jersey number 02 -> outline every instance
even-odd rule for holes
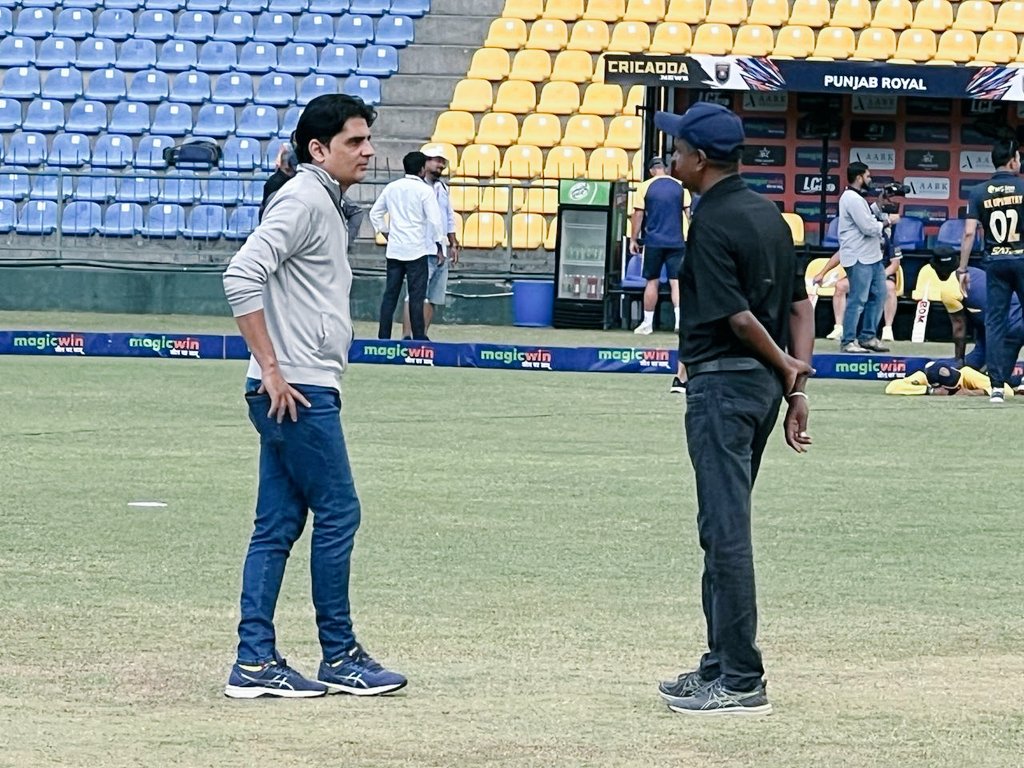
[[[993,211],[988,222],[991,235],[997,243],[1011,243],[1020,241],[1021,237],[1019,226],[1019,215],[1016,209]]]

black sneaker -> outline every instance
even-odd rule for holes
[[[670,388],[670,393],[678,394],[682,394],[686,392],[687,382],[680,380],[678,376],[674,376]]]
[[[659,693],[667,702],[677,699],[694,695],[697,691],[713,682],[704,679],[701,675],[699,670],[681,673],[674,681],[663,681],[659,683],[658,688]]]
[[[754,691],[744,692],[732,691],[725,688],[720,679],[702,688],[691,695],[668,700],[669,709],[680,714],[703,716],[723,716],[727,715],[750,716],[769,715],[774,710],[767,698],[764,686],[760,684]]]
[[[884,346],[878,338],[873,338],[866,341],[860,341],[860,346],[872,352],[881,353],[885,353],[890,351],[889,347]]]

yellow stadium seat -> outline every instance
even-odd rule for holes
[[[541,17],[545,19],[556,19],[568,22],[572,22],[577,20],[582,16],[585,5],[584,0],[548,0]]]
[[[592,149],[604,145],[605,133],[603,120],[595,115],[580,114],[571,116],[566,124],[561,143],[568,146],[578,146],[584,149]]]
[[[1012,61],[1017,54],[1017,39],[1015,34],[1001,30],[992,30],[983,35],[979,43],[976,58],[980,60],[992,61],[997,64],[1006,64]]]
[[[493,105],[495,111],[509,112],[515,114],[526,114],[533,111],[536,104],[536,88],[532,82],[510,80],[500,84]]]
[[[644,174],[643,169],[643,160],[642,153],[638,151],[634,153],[631,163],[629,181],[634,182],[639,182],[643,181]],[[632,211],[632,200],[627,200],[627,210]],[[627,219],[627,230],[631,229],[628,217]]]
[[[1016,0],[1010,2],[1003,2],[1000,6],[995,25],[995,29],[1016,33],[1024,33],[1024,1]]]
[[[898,42],[895,59],[913,62],[924,62],[935,57],[936,45],[935,33],[929,30],[908,29],[901,33]]]
[[[476,128],[473,116],[466,111],[451,111],[442,113],[438,118],[435,129],[431,137],[431,141],[462,145],[472,141]]]
[[[805,25],[790,25],[782,28],[776,37],[775,47],[772,55],[777,58],[798,59],[806,58],[812,54],[815,46],[815,36],[813,30]]]
[[[592,53],[601,53],[607,49],[610,41],[608,26],[603,20],[585,20],[574,24],[567,49],[585,51]]]
[[[864,60],[876,60],[883,61],[894,57],[897,43],[895,31],[887,28],[869,28],[862,31],[859,38],[854,58]]]
[[[555,250],[557,246],[557,241],[558,219],[556,215],[548,224],[548,228],[547,235],[544,242],[544,248],[551,251]]]
[[[748,16],[747,0],[710,0],[705,21],[709,23],[720,23],[732,26],[738,25],[744,22]]]
[[[520,144],[509,147],[505,152],[501,166],[499,170],[499,175],[507,177],[528,179],[540,176],[543,169],[543,156],[539,147]]]
[[[973,32],[965,30],[951,29],[942,33],[936,53],[935,58],[952,61],[959,63],[964,63],[974,58],[977,52],[977,41]]]
[[[455,225],[455,232],[457,240],[461,243],[463,240],[463,231],[464,229],[463,216],[457,212],[454,217]]]
[[[587,169],[587,160],[583,149],[578,147],[560,146],[550,150],[546,159],[543,175],[545,179],[571,179],[585,177]]]
[[[587,168],[587,175],[590,179],[613,180],[626,180],[630,174],[630,164],[625,151],[619,148],[605,148],[593,150],[590,156]]]
[[[568,50],[558,53],[555,59],[550,77],[551,81],[561,81],[577,83],[585,83],[590,81],[593,75],[593,63],[591,54],[581,50]]]
[[[774,49],[774,35],[771,28],[766,25],[748,23],[737,30],[735,39],[732,49],[732,54],[750,56],[768,56]]]
[[[648,49],[650,53],[679,54],[689,51],[692,40],[690,26],[684,23],[668,22],[661,22],[655,29],[651,45]]]
[[[547,233],[547,223],[545,217],[538,213],[515,213],[512,218],[512,229],[511,244],[513,249],[536,249],[542,246]]]
[[[627,93],[622,113],[624,115],[630,116],[639,114],[637,108],[645,103],[646,95],[646,88],[641,85],[631,87]]]
[[[453,209],[458,212],[471,212],[478,209],[480,200],[480,193],[479,182],[476,178],[458,177],[452,177],[449,183],[450,199]]]
[[[993,28],[996,20],[994,6],[987,0],[965,0],[959,4],[955,22],[951,28],[979,32],[983,32]]]
[[[469,248],[493,248],[506,245],[506,235],[503,215],[487,212],[477,212],[469,215],[465,220],[463,228],[462,246]]]
[[[733,44],[732,31],[729,26],[721,24],[701,24],[696,31],[691,47],[691,52],[715,55],[729,54]]]
[[[480,200],[477,210],[502,214],[510,212],[511,193],[514,187],[518,185],[517,181],[511,178],[497,177],[490,183],[480,185]]]
[[[625,13],[623,19],[627,21],[654,23],[661,21],[665,16],[666,12],[666,5],[665,0],[628,0]]]
[[[845,60],[852,56],[856,46],[854,32],[846,27],[836,27],[830,26],[822,29],[818,33],[816,46],[812,58],[816,59]]]
[[[911,295],[912,300],[919,301],[927,294],[927,298],[931,301],[941,301],[943,290],[943,282],[938,277],[931,265],[925,264],[919,271],[916,283]],[[954,273],[945,282],[950,288],[954,288],[958,279]]]
[[[526,48],[548,51],[559,51],[565,49],[568,39],[568,29],[565,22],[557,19],[548,19],[534,22],[530,30]]]
[[[649,25],[643,22],[625,21],[615,25],[611,37],[608,51],[632,53],[638,53],[646,51],[649,47],[651,42]]]
[[[513,210],[531,213],[536,213],[548,215],[556,214],[558,206],[558,188],[551,181],[543,182],[526,183],[513,189]],[[549,186],[541,186],[545,183]]]
[[[628,150],[637,150],[642,146],[643,132],[643,122],[641,118],[634,116],[615,116],[609,123],[604,145],[608,147],[617,147]]]
[[[619,114],[623,108],[623,95],[621,86],[595,83],[586,88],[579,110],[580,114],[611,116]]]
[[[763,24],[773,28],[782,26],[789,20],[789,6],[787,0],[753,0],[747,19],[747,24]]]
[[[827,25],[831,17],[831,10],[828,0],[794,0],[788,23],[795,26],[805,26],[813,28],[819,28]]]
[[[911,27],[913,20],[913,8],[909,0],[878,0],[875,10],[872,26],[900,30]]]
[[[541,113],[533,113],[526,116],[523,121],[520,132],[520,141],[525,144],[530,144],[544,148],[555,146],[561,141],[561,123],[556,115]]]
[[[508,77],[509,80],[522,80],[535,83],[544,82],[550,78],[552,62],[550,54],[544,50],[522,50],[515,55]]]
[[[501,155],[497,147],[492,145],[476,144],[471,144],[463,150],[458,169],[458,175],[486,178],[495,176],[501,163]]]
[[[474,141],[483,144],[492,144],[502,148],[517,143],[519,136],[519,125],[515,115],[504,112],[493,112],[483,115],[480,119]]]
[[[580,103],[579,87],[575,83],[559,82],[549,82],[543,86],[536,111],[558,115],[566,115],[573,114],[578,110]]]
[[[831,19],[831,24],[835,26],[845,26],[854,29],[862,29],[871,25],[872,11],[870,0],[836,0]]]
[[[526,21],[532,21],[540,17],[544,9],[544,5],[543,0],[505,0],[505,4],[501,16],[505,18],[517,18]]]
[[[689,24],[698,24],[704,21],[707,11],[707,7],[706,0],[670,0],[665,17],[665,21]]]
[[[823,283],[830,283],[830,285],[823,285],[818,288],[816,292],[819,297],[830,297],[834,295],[835,291],[835,284],[840,279],[845,278],[845,270],[840,266],[835,267],[826,274]],[[809,262],[805,271],[805,283],[810,283],[813,279],[826,265],[829,260],[828,256],[813,259]],[[833,279],[830,279],[833,275],[837,276]]]
[[[429,157],[438,156],[443,156],[446,160],[450,168],[457,167],[458,159],[458,154],[456,146],[450,143],[444,142],[431,142],[422,146],[419,150]],[[470,141],[472,139],[467,139],[466,142]]]
[[[797,246],[803,246],[805,242],[804,221],[798,214],[785,212],[781,215],[791,230],[794,243]]]
[[[625,0],[588,0],[582,19],[599,20],[607,22],[616,22],[622,19],[625,13]]]
[[[500,18],[494,20],[489,27],[489,31],[484,43],[485,47],[501,48],[515,51],[524,47],[527,40],[527,31],[526,24],[522,19],[512,18]]]
[[[508,51],[498,48],[481,48],[474,53],[467,77],[471,79],[481,79],[491,81],[502,81],[508,76],[510,69],[510,61]]]
[[[913,21],[913,28],[928,29],[937,32],[944,31],[952,26],[954,18],[952,6],[949,0],[918,0]]]
[[[483,112],[491,107],[493,95],[492,84],[488,80],[472,79],[465,79],[457,83],[450,106],[450,110],[459,110],[469,112]]]

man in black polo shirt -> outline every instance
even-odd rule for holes
[[[808,405],[804,389],[813,349],[813,318],[790,232],[775,205],[748,188],[737,173],[744,137],[741,118],[720,105],[700,102],[681,115],[658,112],[654,124],[675,139],[674,175],[702,199],[691,220],[680,283],[682,316],[679,355],[689,374],[685,423],[688,452],[695,471],[699,538],[704,554],[702,593],[709,648],[696,669],[658,687],[673,712],[700,715],[771,713],[765,690],[761,654],[755,643],[757,615],[751,534],[751,493],[766,443],[775,425],[783,396],[789,403],[785,421],[785,440],[796,452],[804,452],[811,441],[806,432]]]

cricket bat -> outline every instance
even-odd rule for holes
[[[918,302],[912,329],[911,340],[912,343],[923,343],[925,340],[925,335],[928,317],[930,309],[930,301],[928,297],[930,286],[930,281],[924,284],[922,297]]]
[[[806,280],[806,287],[807,293],[812,307],[812,311],[816,310],[816,306],[819,297],[818,292],[821,288],[825,288],[833,286],[839,282],[840,276],[838,272],[834,270],[827,275],[820,286],[815,286],[813,280]]]

